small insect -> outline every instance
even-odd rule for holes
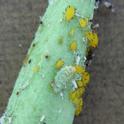
[[[79,116],[83,108],[83,103],[82,101],[82,105],[77,106],[76,110],[75,111],[75,115],[78,116]]]
[[[61,59],[57,60],[57,61],[55,65],[56,69],[60,69],[64,64],[64,61]]]
[[[70,44],[70,50],[74,52],[75,51],[77,50],[77,43],[78,42],[74,41]]]
[[[84,18],[81,18],[79,21],[79,23],[81,28],[85,28],[88,24],[88,19]]]
[[[82,88],[78,88],[74,91],[72,91],[69,95],[69,97],[71,101],[75,101],[75,99],[82,97],[83,93],[84,95],[85,89],[83,86]]]
[[[83,105],[83,101],[82,98],[78,98],[73,101],[76,107],[82,106]]]
[[[85,88],[81,87],[83,88],[78,88],[78,89],[70,93],[69,96],[70,99],[75,106],[76,110],[75,111],[75,115],[79,115],[81,113],[83,105],[82,95],[84,94],[85,90]]]
[[[84,85],[82,81],[80,79],[79,81],[78,79],[77,84],[79,88],[84,87]]]
[[[85,68],[79,65],[75,66],[76,73],[77,73],[81,74],[85,72]]]
[[[66,9],[65,14],[65,19],[68,21],[70,21],[75,15],[76,10],[75,9],[73,6],[69,5]]]
[[[85,71],[82,75],[82,81],[84,85],[84,87],[87,86],[88,82],[89,84],[90,77],[89,73]]]
[[[87,38],[89,42],[88,43],[89,47],[96,48],[98,46],[99,38],[98,40],[98,35],[94,32],[87,32],[86,34],[86,38]]]

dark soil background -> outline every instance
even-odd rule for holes
[[[81,115],[75,119],[74,124],[124,124],[124,0],[113,0],[116,9],[116,13],[112,13],[108,10],[103,7],[100,7],[99,11],[95,12],[95,23],[99,23],[100,27],[98,30],[100,39],[100,43],[98,48],[95,52],[95,56],[89,70],[91,74],[91,81],[89,86],[87,89],[85,97],[85,106],[83,111]],[[39,16],[43,14],[47,5],[46,0],[0,0],[0,115],[4,112],[8,99],[11,94],[13,87],[24,58],[31,43],[33,35],[38,27],[39,20]]]

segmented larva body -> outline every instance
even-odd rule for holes
[[[67,83],[69,83],[74,77],[75,72],[75,68],[71,66],[66,66],[60,70],[57,74],[55,78],[55,79],[53,87],[55,92],[57,93],[62,91],[66,89]]]

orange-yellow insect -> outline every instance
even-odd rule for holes
[[[72,6],[68,6],[66,9],[65,14],[65,18],[68,22],[69,21],[74,17],[75,13],[76,12],[74,7]]]

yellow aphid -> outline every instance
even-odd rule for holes
[[[82,98],[77,98],[72,101],[74,103],[75,107],[82,106],[83,105],[83,101]]]
[[[78,87],[80,87],[80,88],[84,86],[83,82],[80,80],[78,81],[77,82]]]
[[[69,21],[74,17],[75,13],[75,8],[72,6],[68,6],[65,13],[65,18],[68,22]]]
[[[36,65],[38,66],[33,67],[32,71],[35,73],[39,72],[40,70],[40,66]]]
[[[70,45],[70,50],[73,51],[73,52],[77,50],[77,45],[76,41],[73,41]]]
[[[75,32],[75,28],[72,28],[69,32],[68,34],[71,36],[73,36]]]
[[[78,66],[75,66],[76,73],[83,74],[81,73],[85,72],[85,68],[81,67],[83,66],[76,65]]]
[[[89,73],[88,72],[84,72],[82,76],[83,76],[82,79],[83,85],[85,86],[89,83],[90,77]]]
[[[84,88],[78,88],[78,89],[70,93],[69,96],[70,100],[75,101],[75,99],[79,98],[84,94],[85,90]]]
[[[99,43],[98,37],[96,33],[93,33],[93,40],[89,41],[89,46],[90,46],[94,48],[96,48],[98,45],[98,41]]]
[[[85,88],[81,87],[83,88],[78,88],[76,91],[76,97],[78,98],[82,97],[82,96],[85,92]]]
[[[86,27],[88,24],[88,19],[83,19],[83,18],[79,20],[79,23],[82,28]]]
[[[75,115],[78,116],[79,116],[82,110],[83,106],[82,104],[82,106],[78,106],[75,111]]]
[[[93,33],[91,32],[86,32],[86,37],[89,41],[93,40]]]
[[[87,32],[86,35],[86,36],[89,41],[89,46],[95,48],[98,46],[98,37],[96,33],[91,32]]]
[[[60,69],[64,64],[64,61],[61,59],[57,60],[57,61],[55,65],[56,69]]]
[[[69,97],[72,102],[75,98],[76,100],[76,93],[74,91],[70,93],[69,96]]]

